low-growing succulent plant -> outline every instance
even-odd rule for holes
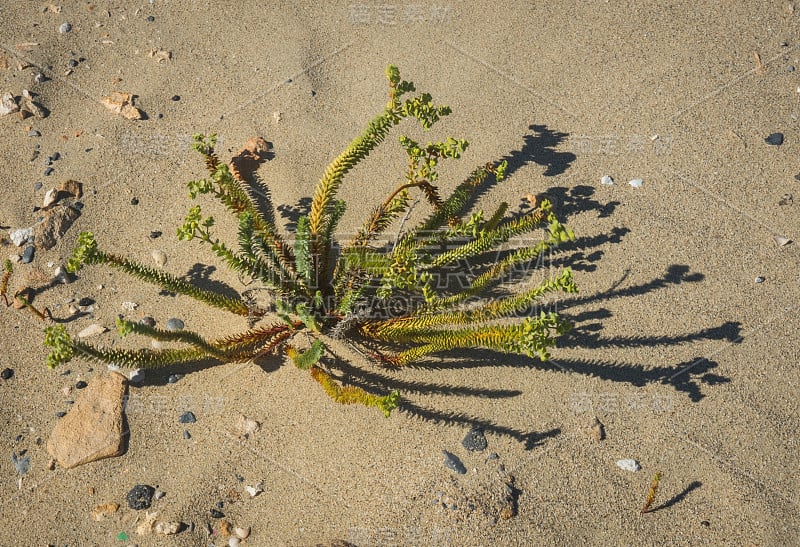
[[[400,403],[400,393],[376,394],[357,386],[345,385],[324,364],[329,338],[345,339],[366,349],[365,353],[385,366],[401,367],[434,353],[461,348],[482,348],[548,359],[548,350],[570,325],[555,312],[530,311],[543,294],[554,291],[576,292],[569,268],[519,292],[504,290],[504,281],[560,243],[574,238],[572,232],[558,221],[547,199],[511,216],[505,202],[490,216],[472,209],[480,188],[505,176],[506,162],[489,163],[476,169],[448,196],[442,196],[437,185],[439,163],[446,158],[459,158],[469,143],[453,138],[423,145],[404,135],[398,141],[409,157],[404,179],[370,214],[350,240],[338,240],[337,227],[347,203],[336,197],[346,174],[382,143],[393,127],[407,118],[414,118],[427,130],[451,109],[433,104],[430,94],[417,94],[413,83],[401,80],[397,67],[388,67],[389,103],[326,169],[315,190],[310,205],[291,230],[280,230],[269,195],[250,176],[264,159],[265,141],[257,140],[227,165],[215,155],[215,136],[195,135],[193,147],[204,157],[209,176],[187,184],[192,200],[205,193],[218,199],[238,220],[238,247],[232,247],[214,236],[214,217],[204,217],[200,205],[191,208],[177,235],[182,240],[200,240],[229,268],[258,282],[273,295],[270,309],[262,308],[247,296],[231,297],[101,249],[90,232],[81,233],[67,269],[73,273],[88,265],[103,264],[175,292],[248,319],[246,331],[209,340],[197,332],[164,330],[125,319],[117,319],[119,335],[139,334],[163,342],[178,342],[165,349],[119,349],[99,347],[70,336],[63,325],[47,327],[44,343],[52,349],[46,363],[52,368],[77,356],[127,367],[150,368],[208,359],[224,362],[246,361],[282,350],[300,369],[307,369],[337,403],[359,403],[380,408],[387,415]],[[430,212],[409,228],[410,211],[423,198]],[[545,229],[535,244],[511,245],[513,239]],[[292,344],[299,333],[307,333],[313,341],[304,351]],[[455,270],[461,283],[444,283]],[[397,237],[380,241],[392,227]],[[471,275],[458,269],[469,260]]]

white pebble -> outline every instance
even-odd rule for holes
[[[604,185],[612,185],[615,183],[614,182],[611,176],[605,175],[600,180],[601,184]]]
[[[152,256],[154,260],[158,267],[162,267],[166,264],[167,258],[164,252],[159,250],[152,251]]]
[[[257,483],[256,485],[252,486],[245,486],[245,490],[248,492],[251,497],[254,497],[263,492],[263,487],[261,483]]]
[[[177,534],[181,529],[183,525],[179,522],[160,522],[156,524],[155,529],[156,532],[166,535],[172,535]]]
[[[128,301],[124,301],[121,306],[124,310],[129,311],[134,311],[138,306],[138,304],[134,302]]]
[[[640,464],[636,460],[632,459],[623,459],[617,461],[616,464],[619,467],[624,470],[632,472],[638,472],[641,468]]]
[[[231,536],[228,541],[228,546],[231,547],[238,547],[240,544],[240,539],[234,536]]]
[[[28,227],[30,228],[19,229],[11,231],[9,235],[13,243],[18,247],[22,246],[23,244],[27,242],[29,238],[33,236],[34,227]]]
[[[58,190],[54,188],[47,191],[44,196],[42,208],[46,208],[55,202],[57,197]]]
[[[637,188],[641,187],[643,184],[643,179],[637,178],[638,179],[633,179],[629,181],[630,186]]]
[[[250,536],[251,531],[250,527],[243,527],[245,528],[238,527],[234,527],[234,535],[238,538],[243,540],[244,539],[248,539],[246,538]]]

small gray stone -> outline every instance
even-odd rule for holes
[[[184,375],[176,374],[172,374],[167,378],[167,382],[171,384],[177,383],[182,377]]]
[[[487,448],[488,444],[482,429],[474,426],[467,434],[462,441],[462,445],[469,451],[481,451]]]
[[[187,424],[188,423],[194,423],[196,422],[196,418],[194,414],[190,411],[187,411],[179,417],[179,423]]]
[[[22,257],[21,262],[25,264],[32,262],[34,255],[35,248],[31,245],[29,245],[25,250]]]
[[[191,435],[189,431],[184,429],[183,434],[184,439],[191,439]]]
[[[169,331],[178,331],[183,330],[184,326],[185,326],[183,321],[177,318],[169,318],[166,323],[166,329]]]
[[[155,319],[149,316],[145,316],[140,319],[139,323],[142,325],[150,327],[155,327],[156,323]]]
[[[466,468],[459,458],[453,454],[445,450],[442,450],[445,456],[444,465],[450,469],[460,474],[466,474],[467,471]]]
[[[784,133],[776,132],[769,135],[764,139],[767,144],[775,146],[779,146],[783,144],[784,140]]]
[[[58,29],[60,33],[64,34],[68,33],[72,30],[72,26],[69,22],[65,22],[60,25]]]
[[[16,470],[20,475],[24,475],[28,472],[30,464],[30,460],[29,456],[24,456],[24,449],[18,456],[17,453],[12,453],[11,459],[14,466]]]

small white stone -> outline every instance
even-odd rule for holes
[[[790,239],[783,236],[774,236],[774,240],[778,246],[782,247],[783,246],[787,245],[792,242],[791,241]]]
[[[231,547],[238,547],[240,544],[240,539],[234,536],[231,536],[228,541],[228,546]]]
[[[600,179],[601,184],[604,185],[612,185],[615,183],[614,182],[611,176],[605,175]]]
[[[632,459],[621,459],[616,462],[616,465],[620,468],[624,470],[632,472],[638,472],[641,468],[640,464],[636,460]]]
[[[46,208],[55,202],[57,197],[58,191],[54,188],[47,191],[44,196],[42,208]]]
[[[637,178],[629,181],[630,186],[637,188],[641,187],[643,184],[643,179]]]
[[[234,527],[233,531],[235,536],[240,539],[244,540],[250,535],[251,531],[250,527]]]
[[[273,112],[273,117],[276,123],[280,123],[282,119],[282,115],[281,112],[275,111],[277,112]]]
[[[69,274],[64,267],[60,265],[55,269],[54,276],[54,280],[61,283],[66,284],[70,282]]]
[[[160,522],[156,524],[155,529],[156,532],[165,535],[172,535],[176,534],[181,530],[182,526],[182,522]]]
[[[19,111],[19,107],[14,97],[10,92],[5,92],[0,97],[0,116],[10,114]]]
[[[162,267],[166,264],[167,258],[164,252],[160,250],[152,250],[152,256],[154,260],[158,267]]]
[[[257,483],[256,485],[252,486],[245,486],[245,489],[251,497],[254,497],[263,492],[263,488],[262,483]]]
[[[29,227],[11,231],[9,235],[13,243],[18,247],[22,246],[25,243],[33,236],[34,229],[33,227]]]
[[[134,302],[126,301],[121,305],[124,310],[129,311],[134,311],[138,306],[138,304]]]
[[[85,338],[95,336],[104,333],[109,329],[101,325],[97,324],[92,324],[79,332],[77,336],[80,338]]]

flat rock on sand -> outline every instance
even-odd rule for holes
[[[101,459],[121,455],[125,450],[125,437],[128,433],[124,429],[123,404],[127,388],[127,379],[123,375],[116,372],[98,374],[90,380],[86,389],[82,391],[73,407],[56,425],[48,441],[47,449],[51,456],[64,468],[70,468]]]

